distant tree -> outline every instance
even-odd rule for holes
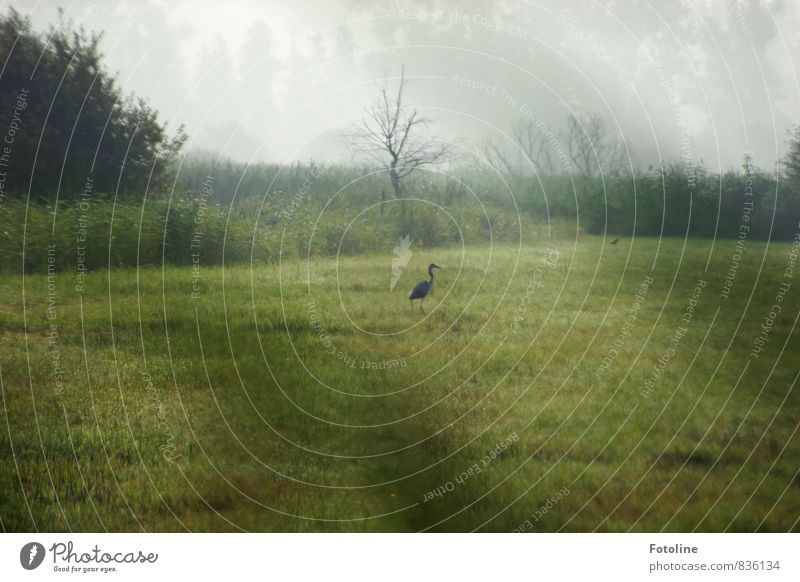
[[[538,120],[526,119],[517,121],[512,130],[514,138],[524,156],[536,170],[539,174],[554,175],[559,173],[555,157],[558,146],[554,135]]]
[[[800,195],[800,125],[792,128],[789,132],[788,145],[789,147],[784,159],[784,165],[786,177],[790,191],[796,195]]]
[[[602,173],[606,175],[615,173],[621,169],[624,156],[624,151],[619,142],[613,135],[602,117],[593,113],[571,114],[567,117],[563,140],[567,147],[567,153],[578,173],[583,178],[590,179],[598,176]]]
[[[516,119],[512,125],[511,132],[512,144],[502,142],[492,139],[485,141],[482,148],[485,159],[497,170],[502,173],[512,175],[528,175],[535,173],[542,175],[554,176],[560,174],[557,158],[560,147],[558,139],[543,123],[536,119]]]
[[[409,109],[404,104],[405,76],[402,68],[396,96],[391,94],[388,79],[378,86],[379,97],[366,111],[366,115],[351,138],[351,142],[355,150],[375,162],[387,172],[396,198],[403,194],[404,179],[419,169],[428,166],[443,163],[451,158],[448,146],[429,138],[421,138],[418,134],[423,127],[432,123],[431,119],[424,117],[414,108]]]
[[[7,16],[0,15],[0,115],[0,137],[8,146],[6,192],[21,194],[31,189],[33,197],[59,192],[59,199],[67,199],[84,189],[88,178],[92,179],[94,191],[139,194],[149,185],[156,189],[166,178],[170,164],[187,139],[181,127],[171,137],[155,112],[144,101],[122,96],[113,76],[106,69],[99,47],[101,36],[71,29],[71,24],[62,22],[45,36],[33,32],[17,12],[11,10]],[[9,128],[13,129],[13,136],[6,140]]]
[[[500,174],[511,175],[515,175],[521,173],[521,169],[516,156],[510,150],[508,142],[498,138],[491,136],[484,141],[480,147],[485,161]]]

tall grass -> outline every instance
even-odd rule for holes
[[[689,179],[679,165],[629,176],[615,175],[589,179],[566,176],[501,176],[497,173],[462,170],[448,174],[420,173],[407,181],[408,199],[396,200],[387,194],[385,176],[340,166],[294,165],[289,167],[191,164],[178,174],[183,189],[172,193],[118,198],[96,193],[85,199],[63,195],[57,204],[42,198],[30,204],[8,198],[0,208],[0,270],[43,272],[49,269],[91,269],[134,265],[270,263],[282,257],[351,255],[389,248],[401,237],[408,236],[421,245],[432,247],[493,242],[516,242],[582,231],[594,234],[720,238],[736,238],[744,225],[747,239],[792,240],[800,217],[800,197],[757,169],[715,175],[700,168]]]
[[[171,264],[177,265],[275,262],[281,257],[350,255],[383,249],[403,236],[409,236],[420,245],[429,246],[518,240],[523,226],[530,231],[536,230],[509,210],[461,203],[450,207],[411,201],[393,201],[364,211],[346,202],[327,206],[318,200],[311,200],[293,209],[289,197],[276,197],[263,201],[251,197],[229,206],[206,200],[201,196],[185,196],[171,200],[163,197],[137,202],[128,200],[115,202],[106,198],[97,198],[88,202],[70,202],[53,205],[8,201],[0,210],[0,268],[13,271],[46,272],[49,265],[56,270],[110,268],[124,266]]]

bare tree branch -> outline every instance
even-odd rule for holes
[[[624,150],[609,130],[603,118],[596,114],[572,114],[568,116],[564,138],[567,145],[569,157],[575,165],[580,175],[586,178],[592,178],[602,174],[609,174],[618,172],[621,168],[624,160]]]
[[[531,164],[537,173],[551,175],[558,173],[554,157],[554,147],[555,138],[549,130],[541,126],[531,119],[517,121],[512,129],[515,141],[521,152],[526,159],[522,162]]]
[[[484,156],[490,165],[496,170],[502,174],[506,174],[511,175],[517,173],[517,166],[509,158],[502,145],[490,138],[485,141],[481,146]]]
[[[404,106],[405,78],[403,67],[396,96],[390,97],[388,79],[378,86],[378,97],[375,103],[366,109],[366,117],[357,125],[357,129],[350,137],[351,146],[355,152],[364,156],[374,162],[389,174],[395,197],[401,197],[403,190],[403,179],[422,167],[446,162],[451,159],[449,147],[431,139],[418,137],[419,130],[433,121],[420,115],[416,109],[408,109]]]
[[[487,140],[482,146],[483,153],[490,165],[502,173],[513,175],[530,175],[534,173],[545,175],[556,175],[561,172],[557,162],[561,146],[558,137],[538,119],[525,118],[516,120],[512,125],[511,132],[513,141],[504,143],[493,140]]]

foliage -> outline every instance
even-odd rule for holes
[[[88,34],[82,29],[69,32],[72,24],[62,22],[45,36],[31,31],[19,14],[12,10],[7,16],[0,15],[0,61],[4,64],[0,85],[0,126],[4,133],[11,127],[15,131],[9,146],[5,191],[23,197],[30,191],[32,198],[50,198],[57,193],[60,199],[74,199],[84,190],[140,195],[149,187],[154,188],[165,183],[170,163],[182,146],[186,138],[181,127],[171,138],[153,109],[141,100],[124,97],[114,78],[106,69],[99,49],[100,35]]]
[[[800,196],[800,125],[794,127],[789,131],[788,150],[784,160],[786,178],[789,182],[788,186],[796,196]]]

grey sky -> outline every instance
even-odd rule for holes
[[[660,157],[675,160],[686,154],[714,169],[740,166],[744,151],[752,151],[757,164],[770,170],[784,149],[785,133],[790,124],[800,122],[800,91],[795,64],[800,62],[800,2],[723,0],[671,1],[562,1],[509,2],[413,0],[370,1],[362,0],[307,1],[115,0],[38,1],[4,3],[29,16],[39,30],[56,22],[56,7],[63,7],[68,18],[106,34],[102,48],[125,90],[148,98],[171,125],[185,124],[191,139],[190,147],[218,151],[240,160],[341,159],[340,136],[374,96],[374,80],[398,74],[402,63],[410,80],[408,101],[436,119],[435,134],[468,149],[491,135],[502,140],[514,119],[533,115],[557,132],[571,109],[601,113],[619,132],[637,165],[657,164]]]

